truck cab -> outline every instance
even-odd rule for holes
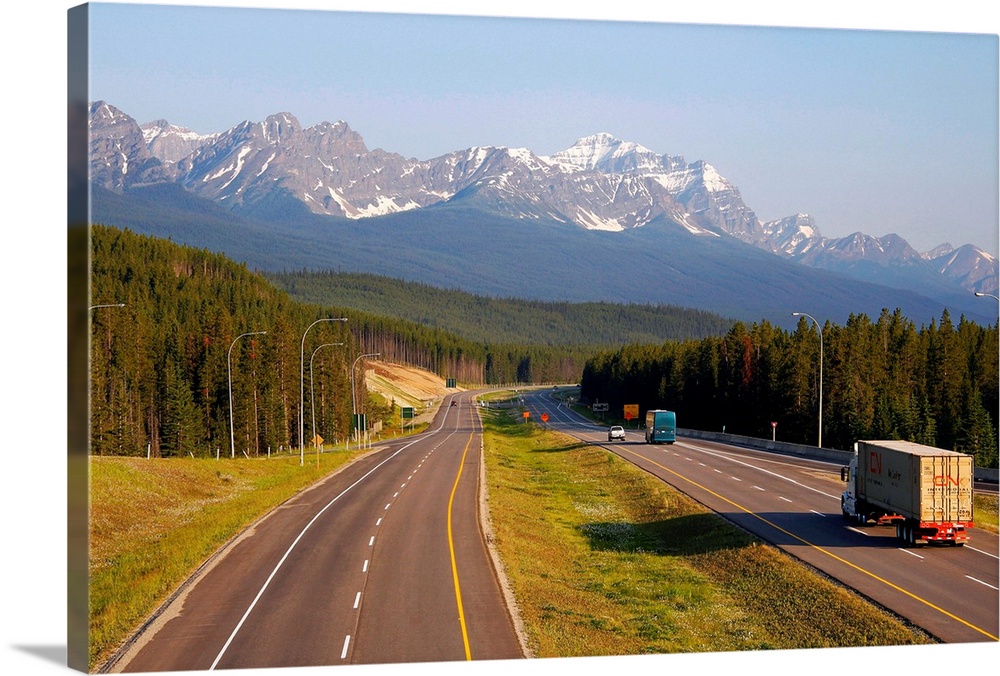
[[[859,520],[862,518],[857,512],[857,498],[856,491],[858,460],[856,453],[851,460],[849,465],[841,468],[841,481],[846,482],[846,486],[841,496],[841,504],[842,512],[845,517],[857,516]]]

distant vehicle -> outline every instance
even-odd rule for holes
[[[625,439],[625,429],[621,426],[613,426],[609,429],[608,436],[608,442],[613,441],[617,439],[624,441]]]
[[[855,453],[848,466],[841,468],[841,479],[847,484],[841,498],[843,516],[863,523],[874,520],[878,525],[895,524],[897,538],[910,545],[921,545],[932,541],[960,546],[969,540],[968,529],[973,527],[973,457],[967,454],[945,450],[906,441],[858,441],[855,445]]]
[[[457,406],[457,401],[453,400],[452,399],[450,406],[455,407],[453,406]]]
[[[673,444],[676,440],[676,419],[675,412],[664,410],[650,410],[646,412],[645,425],[645,439],[647,443],[662,443]]]

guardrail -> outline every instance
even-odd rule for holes
[[[847,465],[853,456],[853,452],[822,448],[806,445],[775,441],[768,439],[723,433],[684,429],[677,429],[678,436],[726,443],[753,449],[835,462]],[[976,467],[974,471],[974,477],[976,481],[998,482],[998,470]]]

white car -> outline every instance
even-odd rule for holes
[[[624,441],[625,439],[625,429],[621,426],[613,426],[609,429],[608,436],[608,442],[613,441],[617,439]]]

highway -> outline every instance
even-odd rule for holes
[[[524,402],[536,422],[547,412],[549,426],[581,440],[600,445],[659,478],[733,522],[855,590],[946,643],[998,641],[999,576],[997,535],[973,528],[971,541],[963,547],[936,546],[904,547],[892,527],[860,526],[843,518],[840,507],[840,464],[751,450],[719,443],[680,438],[672,445],[646,445],[642,430],[627,429],[625,442],[608,443],[606,427],[597,426],[573,413],[543,390],[525,395]]]
[[[505,600],[480,522],[481,424],[468,393],[455,396],[456,407],[447,398],[427,433],[383,445],[280,506],[212,558],[101,671],[106,672],[141,672],[519,658],[525,655]]]

